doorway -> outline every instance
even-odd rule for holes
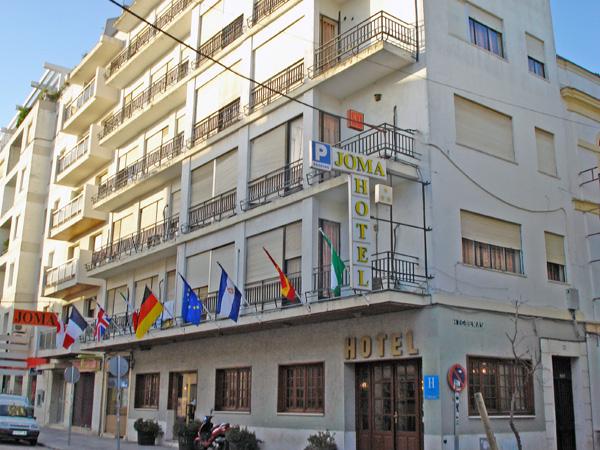
[[[566,357],[558,357],[554,356],[552,359],[553,371],[554,394],[556,417],[556,428],[557,450],[576,450],[575,424],[574,416],[573,395],[571,365],[571,359]]]
[[[401,360],[362,364],[356,365],[356,412],[357,450],[419,450],[423,448],[422,406],[421,391],[421,360]]]
[[[57,370],[52,371],[52,384],[50,408],[49,421],[52,424],[60,424],[64,421],[65,399],[65,382],[62,373]]]
[[[338,42],[334,41],[338,34],[339,25],[338,21],[325,16],[321,15],[320,20],[320,40],[322,48],[318,56],[317,66],[319,67],[319,70],[323,71],[335,66],[337,64],[338,50]]]
[[[73,426],[85,428],[91,428],[92,422],[94,391],[94,383],[95,373],[81,373],[80,379],[74,386],[74,397],[72,421]]]

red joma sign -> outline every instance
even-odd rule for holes
[[[49,327],[57,327],[58,319],[56,313],[48,312],[27,310],[15,309],[13,317],[13,324],[16,325],[44,326]]]

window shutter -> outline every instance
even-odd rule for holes
[[[494,245],[502,247],[521,250],[521,244],[520,225],[466,211],[461,211],[461,221],[462,237],[471,240]]]
[[[168,127],[164,128],[166,129],[162,129],[155,133],[151,136],[146,139],[146,153],[149,153],[159,148],[163,142],[163,138],[166,134],[165,131],[168,132]]]
[[[566,262],[564,246],[564,237],[553,233],[545,232],[545,239],[547,262],[553,263],[565,266]]]
[[[166,279],[167,287],[167,301],[175,301],[176,299],[176,285],[177,279],[176,272],[177,271],[174,270],[167,272],[167,281]]]
[[[256,138],[252,142],[250,168],[250,180],[254,180],[269,173],[285,166],[286,160],[286,123]]]
[[[303,118],[299,117],[289,123],[289,152],[288,161],[292,163],[302,159],[303,153]]]
[[[213,170],[214,164],[213,161],[193,170],[191,174],[191,183],[192,187],[191,191],[190,204],[192,207],[197,205],[208,199],[212,198],[213,186]]]
[[[235,282],[236,278],[235,267],[235,247],[233,243],[213,250],[212,249],[211,256],[209,287],[209,292],[218,292],[221,274],[221,269],[217,263],[221,264],[228,274]]]
[[[204,252],[188,257],[186,261],[186,279],[192,288],[207,286],[209,281],[210,252]]]
[[[158,202],[155,202],[141,209],[140,228],[143,229],[152,225],[157,221],[158,215]]]
[[[257,282],[277,276],[275,269],[263,250],[263,247],[267,249],[277,264],[283,268],[283,228],[279,228],[247,239],[247,256],[246,279],[247,283]]]
[[[294,258],[300,257],[302,253],[302,245],[301,232],[302,222],[300,221],[295,223],[287,225],[285,228],[285,250],[284,255],[286,260]]]
[[[221,30],[225,24],[223,1],[219,1],[210,9],[202,15],[201,22],[201,43],[203,44],[215,34]]]
[[[274,75],[302,59],[304,55],[304,50],[305,42],[300,38],[290,39],[285,36],[304,36],[302,18],[296,22],[280,32],[255,50],[254,78],[260,82],[264,81],[270,78]]]
[[[217,158],[215,172],[215,196],[222,193],[236,188],[237,184],[237,158],[238,156],[237,149],[229,152]]]
[[[526,39],[528,56],[532,57],[540,62],[544,62],[545,60],[544,42],[541,40],[529,34],[526,34]]]
[[[541,129],[536,128],[535,130],[538,164],[538,168],[541,172],[552,175],[557,175],[557,171],[555,155],[554,135]]]
[[[455,96],[456,139],[458,144],[466,146],[508,160],[514,161],[514,152],[512,122],[511,117],[461,97]]]

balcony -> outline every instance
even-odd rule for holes
[[[185,228],[185,232],[193,231],[219,221],[225,218],[235,216],[236,200],[236,189],[233,189],[203,202],[190,208],[188,215],[188,222]]]
[[[274,309],[291,305],[296,303],[283,298],[281,294],[281,283],[279,277],[274,277],[269,279],[246,284],[244,292],[245,298],[249,308],[254,309],[261,312],[270,309]],[[299,298],[302,299],[302,280],[301,273],[286,274],[290,283],[294,288]]]
[[[386,76],[398,71],[414,62],[417,56],[417,31],[415,27],[385,12],[381,11],[315,49],[314,57],[315,65],[309,69],[309,77],[314,78],[322,77],[324,90],[329,93],[339,98],[344,98]],[[360,61],[369,61],[368,66],[360,65]]]
[[[68,241],[105,222],[108,220],[108,213],[95,210],[93,207],[92,199],[96,192],[97,187],[92,185],[85,185],[83,191],[65,205],[56,210],[51,212],[50,237],[52,239]]]
[[[240,120],[240,100],[239,98],[221,108],[216,112],[196,123],[193,128],[190,143],[190,147],[200,143],[206,140],[211,136],[225,129]]]
[[[416,158],[413,132],[401,129],[387,123],[383,123],[376,128],[367,130],[338,143],[335,147],[352,152],[367,155],[377,155],[379,158],[390,159],[397,161],[406,161],[406,158],[412,159]]]
[[[79,186],[103,167],[110,163],[112,156],[110,151],[100,146],[98,140],[98,134],[99,126],[94,124],[90,126],[88,134],[84,137],[72,148],[66,152],[58,156],[56,164],[56,183],[62,185],[74,187]]]
[[[158,56],[163,54],[172,49],[174,44],[171,38],[152,27],[147,26],[132,39],[127,47],[108,64],[106,71],[107,83],[118,88],[123,88],[139,77],[146,67],[151,66]],[[192,0],[175,0],[167,10],[158,17],[153,25],[180,39],[185,38],[191,28],[191,10],[196,2]]]
[[[128,102],[119,110],[111,114],[102,121],[100,134],[99,136],[101,144],[110,147],[117,147],[138,135],[144,129],[150,126],[178,105],[185,103],[186,89],[185,80],[189,72],[190,63],[186,60],[171,70],[149,87]]]
[[[71,259],[59,266],[46,269],[44,280],[44,296],[49,297],[53,297],[66,299],[71,298],[91,288],[101,286],[100,281],[87,276],[86,265],[90,263],[91,257],[91,252],[86,250],[79,250],[79,256]]]
[[[251,27],[255,25],[265,18],[272,14],[278,9],[288,2],[290,0],[257,0],[254,4],[252,17],[248,21],[248,25]]]
[[[216,55],[217,53],[231,44],[243,34],[243,14],[231,22],[201,45],[199,50],[199,54],[194,63],[194,69],[198,68],[205,62]]]
[[[98,187],[98,192],[92,199],[95,209],[109,212],[129,203],[135,198],[150,192],[161,186],[167,181],[178,175],[180,171],[180,161],[184,156],[186,149],[184,145],[184,137],[183,132],[174,138],[148,153],[144,156],[113,175]]]
[[[123,41],[119,39],[103,34],[94,48],[85,55],[77,66],[73,69],[69,75],[69,83],[81,85],[92,78],[95,74],[98,67],[102,67],[106,66],[114,55],[122,49],[124,45]]]
[[[305,76],[304,61],[300,60],[252,89],[250,96],[250,102],[247,108],[249,113],[258,108],[265,106],[282,95],[280,94],[286,94],[302,84]]]
[[[150,226],[144,228],[130,235],[117,240],[93,252],[91,256],[91,260],[87,266],[88,271],[96,269],[126,257],[135,253],[141,253],[147,251],[164,243],[174,240],[180,233],[179,215],[175,215],[165,220],[158,222]]]
[[[276,170],[249,182],[248,187],[246,200],[241,203],[242,209],[247,210],[270,202],[275,198],[283,197],[295,193],[302,189],[303,177],[303,162],[299,160],[280,169]]]

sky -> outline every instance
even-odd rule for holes
[[[106,19],[120,14],[120,9],[106,0],[2,0],[3,23],[0,29],[0,60],[5,62],[0,73],[0,126],[6,126],[16,113],[15,106],[23,102],[31,90],[30,82],[39,80],[43,71],[44,61],[70,68],[74,67],[85,53],[93,47],[100,37]],[[552,5],[557,53],[590,70],[600,73],[600,28],[598,24],[600,17],[600,0],[550,0]]]

